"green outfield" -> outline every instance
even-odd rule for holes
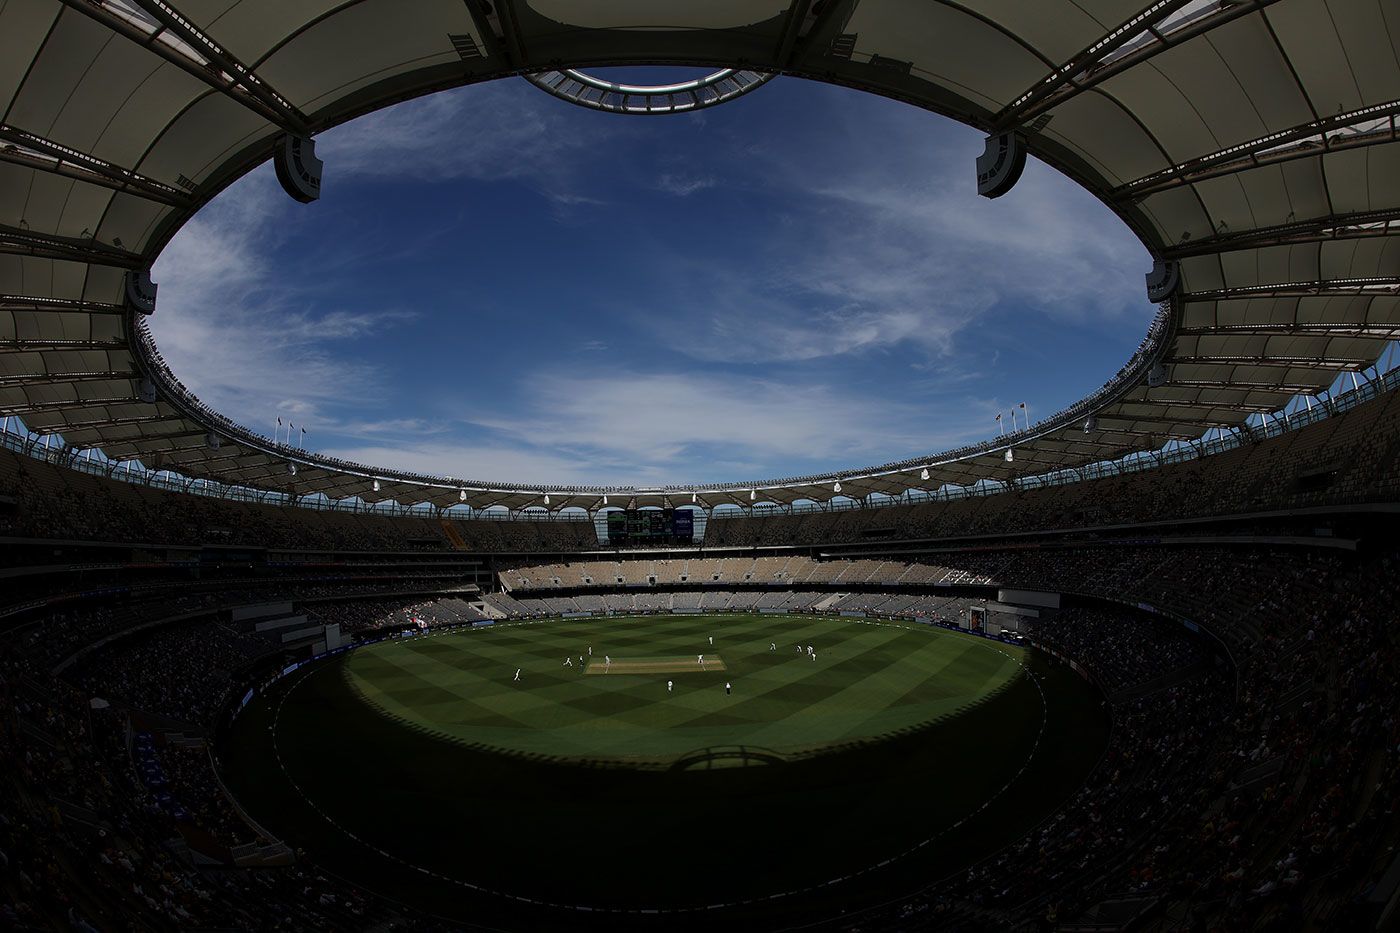
[[[455,740],[506,751],[595,760],[667,762],[712,746],[744,745],[791,755],[911,729],[957,712],[1001,690],[1020,672],[1021,649],[910,623],[870,623],[830,617],[725,615],[640,617],[548,623],[520,623],[456,630],[384,642],[357,651],[341,669],[350,687],[370,705],[412,727]]]
[[[218,744],[227,784],[250,815],[324,867],[389,896],[471,923],[538,929],[580,924],[622,929],[664,916],[666,928],[758,927],[809,909],[815,917],[891,896],[957,871],[1014,841],[1062,803],[1098,760],[1108,730],[1099,695],[1075,674],[1041,656],[993,641],[921,625],[811,616],[627,616],[506,624],[393,639],[327,659],[297,671],[254,699]]]

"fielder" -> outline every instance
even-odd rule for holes
[[[673,681],[669,680],[668,679],[667,684],[668,693],[672,692],[673,688]]]
[[[515,673],[513,678],[513,682],[519,682],[520,678],[521,669],[517,669]]]
[[[564,666],[572,666],[573,662],[572,657],[566,657],[564,664]]]

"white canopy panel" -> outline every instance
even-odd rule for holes
[[[780,9],[750,0],[589,0],[419,0],[411,5],[391,0],[9,0],[0,7],[0,411],[77,446],[220,482],[338,498],[546,508],[659,505],[817,501],[1012,478],[1091,463],[1236,424],[1370,364],[1400,329],[1400,21],[1386,0],[883,0],[797,0]],[[410,97],[487,79],[559,69],[631,63],[674,63],[797,75],[885,94],[1017,140],[1086,187],[1118,213],[1177,280],[1140,352],[1099,393],[1025,431],[966,449],[829,476],[654,489],[525,486],[415,475],[336,461],[274,443],[204,407],[166,369],[142,324],[139,277],[182,223],[228,184],[274,154],[281,144]]]

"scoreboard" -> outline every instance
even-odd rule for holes
[[[692,509],[641,509],[616,510],[606,514],[609,545],[680,543],[689,544],[693,543],[694,517]]]

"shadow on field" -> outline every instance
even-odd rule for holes
[[[333,671],[333,661],[261,698],[235,722],[222,748],[228,784],[252,815],[326,868],[382,894],[449,917],[501,927],[773,927],[801,916],[834,918],[843,910],[900,895],[967,866],[1018,838],[1059,806],[1100,758],[1108,725],[1098,693],[1069,670],[1032,653],[1026,663],[1040,685],[1024,674],[966,713],[872,744],[796,761],[768,755],[759,767],[707,767],[701,750],[695,766],[662,771],[602,768],[495,754],[410,729],[367,710]],[[559,904],[623,910],[693,908],[759,899],[759,903],[696,914],[618,915],[523,907],[486,890]],[[329,817],[359,838],[358,843],[311,808],[290,782],[295,781]],[[280,703],[277,742],[287,772],[278,769],[269,726]],[[420,872],[417,866],[478,886],[476,890]],[[379,848],[413,864],[385,858]]]

